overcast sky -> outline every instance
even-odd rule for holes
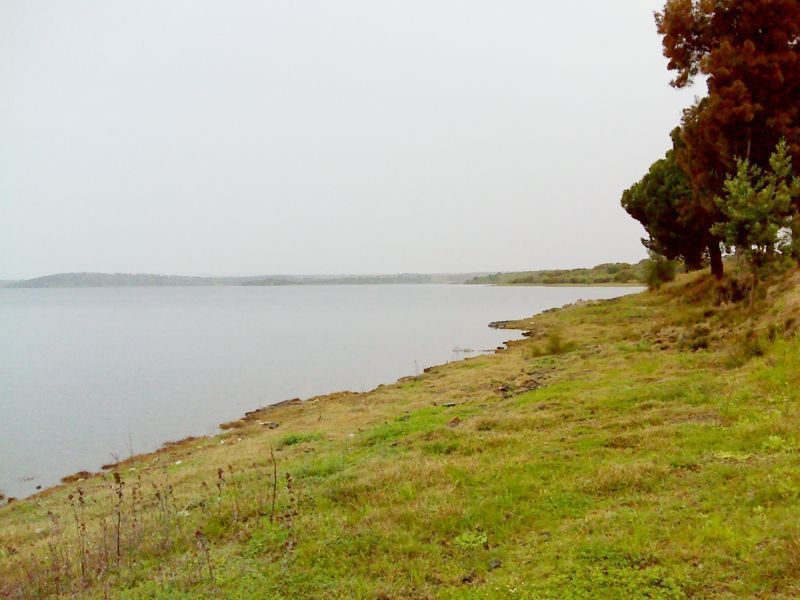
[[[372,273],[482,271],[589,266],[599,262],[643,259],[642,230],[619,206],[620,194],[669,148],[668,133],[698,90],[673,91],[651,14],[663,3],[657,0],[481,0],[135,0],[54,1],[0,0],[0,278],[23,278],[68,271],[147,272],[170,274]]]

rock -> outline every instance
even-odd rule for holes
[[[79,472],[66,476],[61,479],[61,483],[68,484],[80,481],[90,478],[93,475],[87,471],[79,471]]]
[[[272,430],[276,429],[279,427],[279,423],[269,421],[265,422],[263,421],[259,421],[258,424]]]
[[[461,424],[461,420],[460,418],[456,416],[448,423],[448,427],[453,428],[457,427]]]
[[[291,399],[279,402],[272,405],[269,407],[275,407],[292,406],[302,404],[302,399],[298,398]]]
[[[503,565],[501,560],[497,558],[494,558],[489,561],[488,565],[488,569],[490,570],[494,570],[499,568]]]
[[[443,403],[441,406],[445,408],[451,408],[457,406],[457,404],[455,403]]]

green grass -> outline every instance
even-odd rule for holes
[[[717,303],[712,282],[693,275],[656,292],[579,305],[520,321],[531,336],[498,354],[435,368],[422,376],[364,394],[337,394],[264,412],[281,427],[272,431],[252,419],[216,438],[187,441],[120,466],[122,502],[110,474],[100,475],[0,508],[0,596],[37,597],[56,595],[132,598],[712,598],[747,597],[794,598],[800,594],[800,342],[790,327],[768,335],[769,323],[787,323],[800,305],[795,285],[778,285],[754,314],[741,306]],[[748,353],[746,341],[751,330],[763,332],[763,353]],[[121,557],[116,558],[116,518],[120,519]],[[692,347],[700,325],[707,343]],[[84,493],[85,505],[77,503],[76,488]]]

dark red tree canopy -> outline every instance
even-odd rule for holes
[[[699,73],[706,77],[709,96],[687,111],[683,123],[684,150],[677,158],[702,196],[720,193],[725,176],[734,171],[736,158],[748,158],[756,164],[765,165],[780,138],[786,139],[795,158],[800,156],[800,0],[668,0],[663,12],[656,16],[670,70],[678,72],[673,85],[680,87],[688,86]]]

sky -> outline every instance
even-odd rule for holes
[[[573,0],[569,2],[530,0],[111,0],[0,0],[0,280],[76,271],[219,275],[507,271],[581,266],[643,259],[642,228],[619,207],[620,196],[669,148],[669,133],[700,89],[673,90],[652,15],[664,2],[649,0]]]

